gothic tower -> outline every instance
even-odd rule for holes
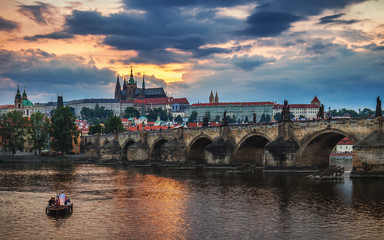
[[[129,80],[127,84],[126,100],[134,99],[136,90],[137,88],[137,83],[133,78],[133,74],[132,65],[131,67],[131,72]]]
[[[25,90],[25,86],[24,88],[24,91],[22,96],[22,100],[28,100],[27,95]]]
[[[127,87],[126,76],[123,76],[124,81],[123,82],[123,93],[124,91],[126,95]]]
[[[145,97],[145,85],[144,74],[143,74],[142,88],[141,91],[140,96],[143,100]]]
[[[22,97],[19,90],[19,86],[18,84],[17,92],[15,96],[14,107],[15,105],[15,110],[20,111],[22,111]]]
[[[211,89],[211,93],[209,97],[209,103],[214,103],[214,98],[212,90]]]
[[[115,90],[115,99],[118,100],[122,100],[121,97],[121,88],[119,80],[119,75],[117,75],[117,80]]]
[[[219,98],[216,90],[215,101],[215,103],[219,103]]]

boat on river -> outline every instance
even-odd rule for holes
[[[71,203],[67,205],[60,205],[56,204],[54,205],[50,205],[46,206],[46,214],[51,215],[59,215],[72,214],[73,210],[73,203]]]

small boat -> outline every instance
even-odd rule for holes
[[[72,214],[73,210],[73,203],[71,203],[67,205],[50,205],[46,206],[46,214],[51,215],[59,215]]]

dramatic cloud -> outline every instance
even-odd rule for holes
[[[295,103],[309,102],[316,94],[325,102],[356,104],[362,99],[367,103],[373,95],[379,95],[382,88],[384,41],[382,8],[384,0],[334,0],[330,1],[318,0],[307,1],[299,0],[235,0],[231,1],[213,0],[147,0],[122,0],[55,3],[31,2],[20,0],[17,4],[6,8],[14,10],[14,15],[3,15],[7,19],[0,18],[0,31],[18,32],[11,42],[9,34],[0,35],[0,92],[14,90],[16,84],[26,85],[37,95],[41,90],[45,94],[66,91],[68,98],[103,97],[112,97],[117,73],[127,74],[130,64],[148,74],[145,81],[148,87],[162,87],[173,96],[188,97],[190,102],[206,101],[211,90],[217,90],[222,101],[281,101],[286,98]],[[356,88],[366,95],[356,98]],[[142,77],[141,73],[135,73],[135,77]],[[31,47],[35,49],[18,50]]]
[[[0,50],[0,79],[12,79],[13,85],[28,86],[28,91],[33,94],[42,93],[49,93],[64,92],[68,97],[77,98],[78,92],[87,92],[91,95],[93,90],[93,97],[109,97],[109,89],[107,87],[111,83],[111,79],[114,79],[115,73],[108,69],[100,69],[92,65],[87,64],[85,60],[81,57],[73,55],[69,55],[57,56],[39,49],[26,49],[19,52],[3,50]],[[104,93],[102,89],[106,89]]]
[[[340,20],[339,18],[346,14],[343,13],[339,13],[341,14],[338,14],[327,16],[320,18],[320,20],[319,24],[331,24],[329,23],[336,24],[351,24],[359,22],[358,20]]]
[[[362,48],[373,51],[384,51],[384,47],[384,43],[382,43],[383,45],[377,45],[376,43],[372,43],[367,45],[365,45],[358,48]]]
[[[307,1],[299,0],[292,0],[288,1],[284,0],[269,0],[263,1],[263,4],[257,8],[264,10],[275,11],[277,10],[304,16],[312,16],[317,15],[328,9],[331,10],[336,10],[345,8],[347,6],[367,1],[369,0],[330,0],[332,1],[316,0]]]
[[[275,61],[275,59],[271,58],[266,58],[262,56],[254,56],[250,57],[247,55],[239,57],[236,55],[235,55],[232,60],[234,65],[239,68],[245,71],[251,71],[260,66],[266,63]]]
[[[297,21],[303,20],[305,18],[287,13],[279,12],[257,12],[248,17],[247,22],[248,26],[243,32],[244,34],[258,37],[262,37],[275,36],[290,28],[290,24]]]
[[[16,22],[8,20],[5,19],[0,16],[0,31],[13,31],[19,28],[19,24]]]
[[[42,38],[57,39],[69,39],[74,38],[74,35],[66,33],[67,32],[53,32],[55,33],[44,34],[40,34],[33,36],[28,36],[24,37],[25,40],[32,41],[36,41]]]
[[[54,12],[55,8],[53,5],[45,3],[40,2],[36,2],[35,1],[36,5],[29,5],[21,4],[18,6],[19,8],[18,12],[23,15],[29,18],[35,22],[42,25],[46,25],[48,22],[48,20]]]

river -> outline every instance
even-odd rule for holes
[[[105,166],[85,164],[3,164],[0,167],[0,239],[384,239],[384,179],[359,179],[329,180],[317,181],[305,179],[306,174],[283,174],[273,173],[263,174],[261,170],[252,174],[228,174],[224,171],[212,170],[170,170],[162,168],[132,168],[121,166]],[[50,197],[55,196],[62,189],[71,199],[74,204],[73,214],[66,216],[49,216],[45,214],[45,207]]]

